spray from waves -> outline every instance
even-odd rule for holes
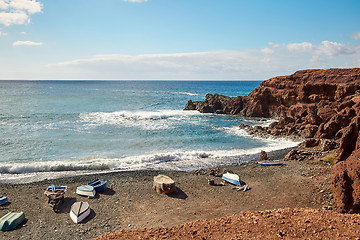
[[[79,115],[81,121],[87,124],[88,127],[94,127],[104,125],[117,125],[127,127],[138,127],[145,130],[150,130],[169,129],[174,127],[174,124],[178,123],[186,118],[193,116],[201,115],[196,111],[172,110],[159,110],[157,111],[125,111],[107,112],[103,112],[83,113]]]
[[[200,94],[188,92],[172,92],[172,94],[178,94],[192,96],[196,96],[200,95]]]

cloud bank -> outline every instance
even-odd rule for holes
[[[35,0],[0,0],[0,24],[7,26],[18,24],[21,24],[30,23],[30,15],[37,13],[40,13],[42,10],[42,4],[39,2]]]
[[[313,44],[308,42],[284,44],[269,43],[266,47],[259,49],[227,50],[222,50],[203,52],[163,54],[129,55],[118,54],[98,55],[89,58],[79,59],[47,65],[48,69],[58,72],[57,78],[68,78],[61,73],[71,73],[78,79],[130,79],[179,80],[183,79],[194,80],[261,80],[282,74],[289,74],[301,69],[317,68],[350,67],[355,67],[360,65],[360,45],[351,45],[328,41],[324,41],[320,44]]]

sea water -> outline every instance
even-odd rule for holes
[[[215,93],[231,96],[245,96],[259,85],[261,81],[0,81],[0,180],[23,179],[30,176],[31,181],[57,176],[82,174],[95,171],[139,170],[146,169],[189,170],[242,163],[250,160],[262,150],[270,151],[294,146],[298,143],[283,139],[264,139],[251,137],[238,127],[241,123],[267,126],[273,120],[265,119],[245,118],[238,116],[211,114],[203,114],[196,111],[187,111],[183,110],[188,100],[202,101],[207,93]]]

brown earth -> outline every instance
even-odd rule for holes
[[[153,229],[122,230],[97,239],[99,240],[142,239],[360,239],[360,215],[341,214],[336,212],[309,208],[297,209],[286,208],[275,210],[242,212],[242,213],[230,216],[208,220],[198,220],[174,227]]]

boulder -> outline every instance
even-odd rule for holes
[[[333,193],[336,207],[338,211],[342,212],[355,213],[360,213],[360,181],[359,183],[360,175],[360,149],[355,150],[346,160],[339,163],[334,167],[333,188]]]

